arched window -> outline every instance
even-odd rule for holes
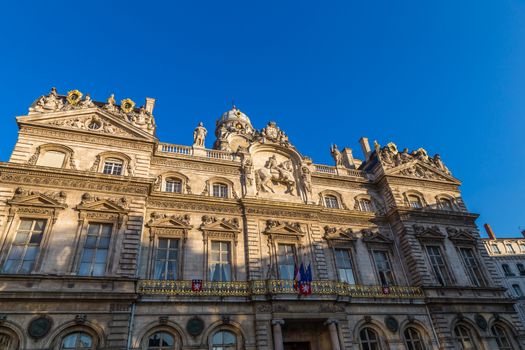
[[[515,252],[514,248],[513,247],[512,243],[506,243],[505,246],[508,253],[514,254]]]
[[[123,162],[121,159],[115,158],[107,158],[104,162],[103,173],[105,174],[118,175],[122,175],[123,173]]]
[[[525,275],[525,266],[521,263],[519,263],[516,265],[519,272],[521,276]]]
[[[502,264],[502,267],[504,272],[506,276],[514,276],[514,274],[511,269],[509,265],[507,264]]]
[[[438,206],[440,209],[447,210],[453,210],[454,208],[451,200],[447,198],[439,198],[438,201]]]
[[[457,325],[454,329],[454,333],[455,339],[459,347],[459,349],[464,350],[475,350],[476,346],[473,341],[471,333],[468,328],[462,325]]]
[[[364,328],[360,331],[360,341],[361,349],[364,350],[380,350],[382,349],[379,338],[376,332],[372,329],[368,327]]]
[[[373,210],[372,204],[370,200],[368,199],[362,199],[358,200],[358,207],[360,211],[368,212],[372,212]]]
[[[68,350],[79,349],[85,350],[94,349],[92,336],[87,333],[79,331],[81,332],[77,332],[71,333],[64,337],[61,343],[60,350]]]
[[[523,292],[519,284],[513,284],[512,287],[514,291],[516,297],[521,298],[524,296]]]
[[[226,184],[220,183],[214,183],[212,187],[212,195],[215,197],[224,198],[228,198],[228,187]]]
[[[212,350],[235,350],[237,345],[237,341],[236,336],[233,332],[222,330],[224,331],[219,331],[214,334],[212,338]]]
[[[176,347],[176,342],[174,336],[167,332],[161,331],[163,332],[157,332],[149,336],[147,344],[147,350],[174,350]]]
[[[415,327],[407,327],[404,332],[404,339],[408,350],[425,350],[426,348],[424,344],[424,342],[420,334]]]
[[[513,347],[510,342],[506,332],[504,328],[499,325],[494,325],[490,328],[492,333],[495,338],[499,350],[513,350]]]
[[[415,208],[422,208],[423,206],[422,202],[419,196],[415,195],[409,195],[407,196],[408,202],[410,207]]]
[[[338,209],[340,207],[339,204],[337,197],[333,195],[325,195],[324,198],[325,206],[328,208],[334,208]]]
[[[166,180],[165,187],[165,191],[167,192],[178,193],[182,193],[182,182],[180,179],[174,178],[167,178]]]
[[[10,350],[14,348],[14,342],[11,336],[7,334],[1,333],[0,334],[0,349],[3,350]]]

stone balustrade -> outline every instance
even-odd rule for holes
[[[294,280],[264,280],[221,282],[202,281],[202,291],[192,291],[192,280],[140,280],[138,284],[138,293],[146,295],[201,296],[238,296],[243,297],[272,294],[299,294],[294,288]],[[357,298],[423,298],[423,293],[419,287],[397,286],[390,286],[386,291],[382,286],[366,285],[352,285],[342,282],[328,281],[312,281],[312,296],[323,295],[345,296]]]

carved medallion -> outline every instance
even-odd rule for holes
[[[39,316],[31,321],[28,326],[28,333],[32,338],[37,339],[42,338],[48,334],[51,329],[52,325],[52,319],[47,316]]]
[[[190,335],[194,336],[194,337],[199,335],[201,334],[203,330],[205,325],[203,320],[200,318],[195,316],[187,321],[186,329]]]

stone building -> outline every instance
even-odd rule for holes
[[[516,300],[515,308],[521,319],[522,324],[525,323],[525,231],[522,231],[523,237],[507,238],[497,238],[494,232],[488,224],[484,225],[488,238],[483,238],[483,242],[489,255],[494,261],[498,271],[503,281],[503,285],[507,290],[507,296]]]
[[[208,132],[201,123],[194,131],[194,146],[161,143],[155,136],[154,99],[147,98],[144,107],[137,108],[132,100],[96,102],[76,89],[63,96],[54,90],[33,102],[27,115],[17,117],[19,136],[9,161],[0,165],[0,349],[207,349],[211,350],[426,349],[522,349],[525,343],[523,327],[496,267],[485,249],[475,223],[477,215],[469,212],[461,198],[459,184],[437,154],[431,158],[424,149],[399,151],[394,143],[370,148],[368,140],[362,137],[363,160],[356,159],[349,148],[330,147],[336,166],[316,164],[294,147],[284,131],[272,121],[260,130],[235,106],[216,121],[214,149],[204,148]],[[299,295],[294,285],[295,269],[300,266],[312,268],[311,295]]]

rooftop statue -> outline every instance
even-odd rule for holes
[[[199,123],[195,130],[194,131],[193,135],[194,137],[194,141],[193,145],[199,147],[204,147],[205,140],[206,134],[207,136],[207,131],[202,122],[199,122]]]
[[[332,156],[334,159],[336,166],[343,166],[343,158],[341,153],[339,150],[337,145],[335,144],[333,144],[330,149]]]

